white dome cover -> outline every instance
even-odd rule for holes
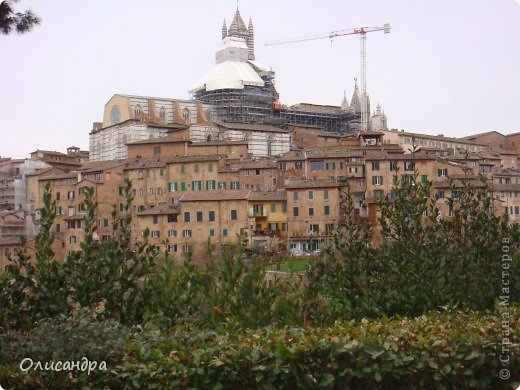
[[[239,62],[229,60],[216,65],[210,70],[190,88],[189,92],[192,93],[202,90],[211,91],[221,89],[244,89],[245,85],[258,86],[264,86],[264,82],[251,65],[246,62]]]

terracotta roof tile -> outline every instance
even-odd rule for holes
[[[247,200],[251,192],[250,190],[216,190],[212,191],[192,191],[186,192],[180,197],[180,202],[214,201],[241,200]]]

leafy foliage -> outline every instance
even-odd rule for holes
[[[415,177],[407,176],[394,191],[395,196],[388,195],[378,203],[380,231],[372,230],[372,234],[380,234],[382,244],[376,248],[370,246],[370,229],[360,219],[355,217],[350,194],[345,194],[345,212],[339,227],[329,245],[324,249],[322,259],[315,263],[309,272],[310,288],[316,298],[315,304],[323,309],[314,311],[316,318],[322,321],[326,319],[376,317],[383,314],[419,315],[437,307],[462,305],[482,310],[491,308],[502,293],[502,276],[505,271],[512,286],[520,282],[518,273],[507,271],[520,268],[520,230],[518,225],[507,226],[506,221],[494,215],[492,208],[493,204],[488,183],[484,180],[480,186],[476,187],[466,183],[460,188],[451,183],[452,196],[445,200],[446,206],[453,211],[453,217],[444,219],[439,216],[443,200],[431,196],[431,183],[418,182]],[[503,240],[507,241],[507,254],[511,259],[505,270],[502,260],[504,249]],[[519,302],[519,293],[511,290],[511,301]]]
[[[18,33],[24,33],[30,31],[35,25],[39,25],[41,21],[40,17],[35,14],[30,10],[23,12],[15,12],[13,5],[20,0],[4,0],[0,2],[0,34],[7,35],[14,30]]]
[[[337,389],[362,388],[511,388],[513,382],[499,379],[501,363],[499,359],[502,334],[501,322],[505,312],[498,310],[493,313],[434,311],[416,318],[399,317],[357,322],[338,321],[332,326],[306,329],[286,327],[278,328],[268,327],[241,331],[220,333],[210,330],[179,327],[169,333],[123,328],[113,321],[93,322],[91,317],[79,313],[66,320],[61,319],[46,323],[36,328],[32,334],[13,333],[0,335],[3,350],[0,354],[0,383],[12,387],[44,387],[50,384],[57,388],[105,387],[114,388],[322,388]],[[89,376],[74,372],[31,371],[22,375],[13,360],[17,361],[28,355],[34,360],[47,361],[64,357],[70,359],[83,356],[107,361],[108,370],[94,373]],[[509,338],[513,346],[518,345],[520,334],[520,310],[513,306],[508,313],[512,332]],[[513,379],[520,375],[520,359],[516,349],[510,348],[508,368]],[[69,343],[69,337],[73,337],[74,343]]]

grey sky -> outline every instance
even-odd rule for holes
[[[373,110],[379,100],[388,117],[389,127],[427,133],[460,136],[491,130],[508,133],[520,130],[518,104],[520,100],[520,4],[514,0],[463,0],[407,1],[382,0],[332,1],[302,1],[240,0],[240,11],[247,25],[249,17],[253,18],[257,61],[276,70],[280,100],[286,104],[305,102],[324,104],[340,104],[345,89],[350,100],[353,88],[353,78],[359,75],[359,39],[356,35],[337,38],[332,43],[328,40],[264,47],[267,40],[328,32],[334,30],[391,23],[393,28],[390,34],[375,32],[367,35],[367,81]],[[214,52],[220,41],[223,18],[230,23],[236,7],[236,1],[91,0],[87,1],[23,0],[15,6],[21,9],[30,8],[41,16],[42,24],[26,35],[0,36],[0,156],[24,157],[37,148],[63,151],[72,144],[88,150],[88,135],[93,122],[102,120],[104,104],[116,93],[188,99],[188,88],[214,64]]]

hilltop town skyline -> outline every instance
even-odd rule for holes
[[[373,112],[378,101],[388,116],[389,128],[459,137],[495,129],[505,134],[519,131],[510,102],[518,100],[520,80],[515,70],[520,64],[518,55],[511,45],[520,35],[520,29],[513,22],[520,12],[520,6],[513,0],[492,5],[485,2],[436,3],[432,5],[405,5],[401,2],[383,3],[374,0],[363,5],[326,2],[318,10],[312,3],[302,2],[297,9],[290,5],[267,2],[261,5],[243,1],[238,5],[245,21],[252,19],[255,25],[256,60],[276,72],[276,83],[282,104],[293,104],[301,102],[340,105],[344,91],[350,99],[359,69],[359,43],[356,37],[337,38],[331,43],[326,40],[274,47],[264,47],[266,40],[319,33],[364,25],[392,24],[392,34],[373,34],[368,37],[368,86]],[[218,3],[202,2],[194,5],[153,2],[144,9],[137,4],[127,8],[96,2],[81,6],[25,1],[21,5],[30,7],[42,17],[42,24],[27,35],[1,37],[0,51],[11,53],[0,65],[1,74],[9,74],[0,101],[0,155],[23,158],[36,149],[64,150],[72,144],[88,150],[88,135],[93,123],[102,119],[103,107],[114,94],[120,93],[189,100],[188,88],[214,63],[214,52],[220,41],[221,26],[224,19],[230,24],[236,2]],[[151,40],[132,27],[139,16],[149,12],[154,18],[139,19],[141,29],[157,39]],[[166,23],[168,15],[184,15],[173,23]],[[488,31],[501,31],[499,39]],[[17,134],[25,134],[22,143]]]

